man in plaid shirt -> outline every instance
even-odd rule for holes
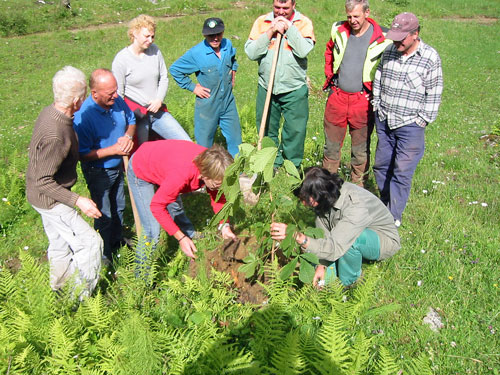
[[[412,178],[418,163],[424,154],[425,142],[425,127],[436,119],[443,89],[443,81],[440,57],[435,49],[424,43],[419,37],[420,28],[418,19],[413,13],[403,13],[396,16],[386,37],[395,41],[385,51],[377,70],[373,84],[373,107],[378,141],[375,158],[374,173],[382,200],[388,207],[394,217],[396,226],[401,226],[402,215],[410,193]]]

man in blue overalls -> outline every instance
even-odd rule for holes
[[[223,38],[224,24],[220,18],[207,18],[204,23],[202,33],[206,39],[190,49],[170,67],[170,73],[181,88],[192,91],[196,96],[195,113],[194,117],[195,137],[197,143],[205,147],[212,147],[215,133],[219,125],[226,140],[229,153],[234,157],[238,152],[238,147],[241,143],[241,130],[239,118],[232,90],[238,65],[235,58],[236,51],[229,39]],[[198,84],[193,83],[188,75],[196,73]]]

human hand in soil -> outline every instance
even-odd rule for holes
[[[194,253],[198,251],[197,250],[192,239],[187,236],[184,236],[179,242],[182,251],[189,257],[193,259],[197,258]]]
[[[322,265],[318,265],[316,268],[315,274],[313,278],[313,286],[318,288],[319,290],[320,286],[318,283],[319,281],[324,280],[325,276],[326,267]]]
[[[230,226],[229,225],[225,225],[221,228],[221,232],[223,239],[229,239],[236,240],[236,236],[232,231]]]
[[[272,222],[270,228],[271,238],[274,240],[280,241],[285,239],[286,238],[286,234],[287,224],[282,223],[278,223]]]

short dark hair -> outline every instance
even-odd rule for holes
[[[319,204],[314,209],[318,215],[324,215],[330,211],[340,196],[340,190],[344,182],[336,173],[330,173],[327,169],[318,167],[311,167],[306,169],[304,173],[305,175],[303,182],[294,192],[297,197],[306,203],[306,205],[310,205],[310,197]]]

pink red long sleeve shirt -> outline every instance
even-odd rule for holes
[[[169,235],[174,235],[179,229],[166,209],[169,204],[175,202],[179,194],[191,192],[201,188],[204,184],[200,177],[200,173],[193,161],[195,157],[207,148],[188,141],[180,140],[160,140],[142,144],[134,154],[132,161],[132,166],[136,176],[145,181],[159,186],[151,202],[150,208],[153,215]],[[206,189],[211,199],[211,204],[215,213],[219,212],[226,203],[223,194],[218,201],[214,201],[219,191]]]

